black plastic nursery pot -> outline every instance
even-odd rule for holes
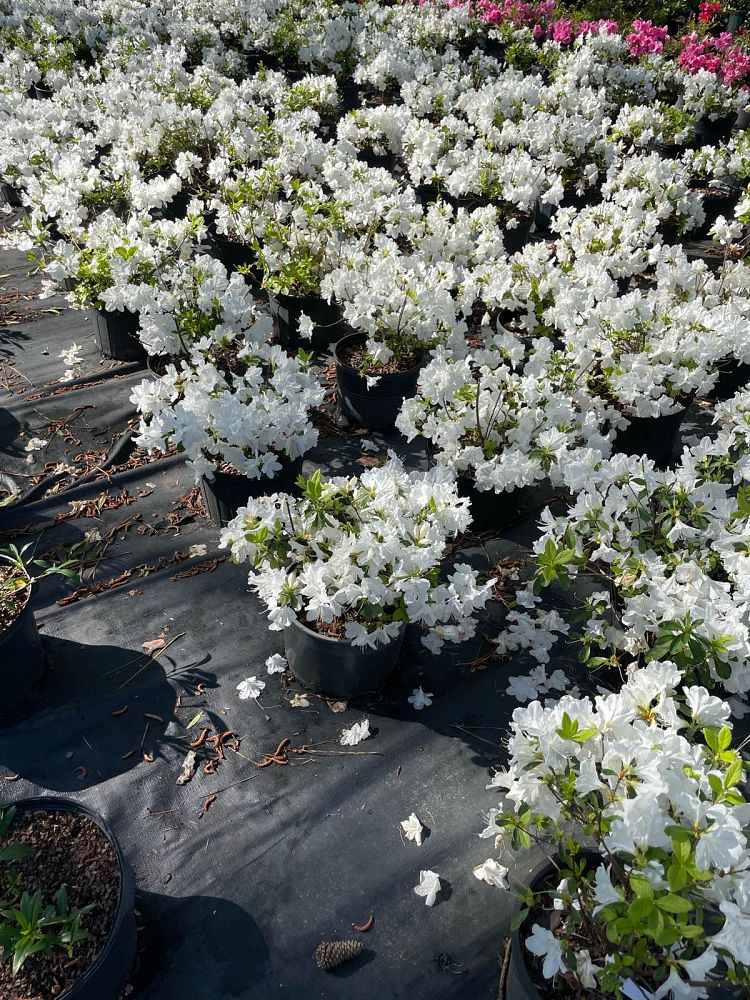
[[[348,698],[376,691],[395,669],[406,630],[406,625],[402,623],[398,636],[386,644],[378,644],[375,648],[355,646],[348,640],[332,638],[319,634],[297,619],[285,631],[285,654],[293,674],[307,688],[318,693],[343,698]]]
[[[22,207],[23,203],[19,193],[15,187],[7,183],[2,183],[1,189],[2,191],[2,201],[11,207]]]
[[[19,812],[30,812],[65,813],[83,816],[95,823],[107,837],[118,864],[120,884],[112,928],[103,948],[94,962],[74,983],[58,996],[57,1000],[117,1000],[126,984],[135,959],[137,932],[134,910],[135,898],[135,884],[132,870],[125,858],[120,843],[108,823],[97,813],[80,803],[71,800],[53,797],[37,797],[12,803]]]
[[[393,427],[404,400],[413,397],[416,393],[421,362],[407,371],[382,374],[375,385],[368,388],[365,377],[341,359],[348,349],[362,346],[367,339],[363,334],[353,333],[344,337],[335,344],[334,351],[339,407],[345,417],[360,427],[373,430],[385,430]]]
[[[698,145],[717,145],[726,141],[729,137],[735,124],[736,114],[729,114],[713,120],[707,117],[700,117],[696,123],[696,138]]]
[[[732,357],[719,364],[719,374],[714,387],[709,395],[710,399],[727,399],[738,391],[745,388],[750,382],[750,364],[740,362]]]
[[[520,251],[526,244],[529,238],[534,220],[533,216],[519,216],[517,219],[517,225],[513,228],[504,228],[502,232],[504,245],[507,253],[510,254]]]
[[[736,195],[730,191],[715,189],[702,189],[703,201],[703,206],[706,218],[701,230],[706,236],[718,217],[722,215],[728,219],[732,219],[737,199]]]
[[[390,152],[383,154],[378,154],[370,149],[363,149],[358,151],[357,158],[373,168],[378,168],[385,169],[392,172],[395,168],[396,164],[396,158],[394,154]]]
[[[257,262],[257,256],[254,250],[245,244],[218,236],[214,236],[211,240],[211,254],[222,263],[229,273],[233,273],[239,266],[254,266]]]
[[[726,30],[733,33],[737,32],[745,23],[747,15],[745,11],[728,10],[726,13],[727,20],[726,25]]]
[[[426,207],[434,203],[439,197],[446,201],[445,193],[443,189],[432,183],[424,183],[416,185],[414,189],[417,200]]]
[[[530,955],[524,944],[522,933],[530,918],[511,934],[511,949],[504,995],[504,1000],[543,1000],[544,995],[533,980],[526,962],[526,955]],[[559,868],[553,861],[545,858],[533,870],[528,880],[524,880],[532,890],[536,890],[548,880],[555,879],[559,882]],[[582,850],[579,856],[586,859],[589,868],[601,862],[601,855],[593,850]]]
[[[187,192],[183,191],[179,191],[160,211],[162,218],[172,221],[180,220],[185,218],[187,214],[187,210],[192,196]]]
[[[0,717],[10,716],[18,712],[28,700],[41,678],[45,662],[44,651],[31,606],[28,602],[10,627],[0,634]]]
[[[243,276],[246,282],[252,290],[257,291],[261,288],[262,275],[258,265],[257,254],[252,248],[240,242],[229,240],[219,236],[214,236],[211,241],[210,254],[222,264],[230,275],[243,267]]]
[[[282,469],[272,479],[266,476],[254,479],[235,473],[216,471],[212,480],[204,476],[201,481],[201,490],[207,515],[214,525],[224,527],[236,516],[238,509],[246,504],[249,498],[256,498],[274,493],[297,493],[295,483],[302,470],[302,457],[292,461],[282,462]]]
[[[109,311],[94,310],[97,344],[103,356],[120,361],[141,361],[146,359],[146,351],[138,337],[139,323],[139,315],[125,310]]]
[[[329,303],[317,296],[293,296],[280,293],[276,295],[269,295],[269,303],[275,336],[278,344],[286,350],[296,350],[300,348],[307,350],[327,350],[341,335],[342,315],[338,305]],[[300,318],[304,314],[313,321],[314,327],[311,339],[301,336],[299,329]]]
[[[361,107],[363,96],[362,89],[360,85],[353,83],[346,83],[340,86],[341,102],[341,109],[344,113]]]
[[[652,459],[658,468],[667,468],[673,463],[677,439],[682,421],[686,412],[686,407],[671,414],[654,417],[629,417],[629,426],[618,432],[613,443],[613,452],[635,456],[642,456]]]
[[[497,493],[492,490],[479,491],[473,478],[466,475],[458,475],[456,479],[459,495],[469,499],[472,519],[471,530],[477,533],[500,530],[515,520],[521,507],[529,493],[529,487],[523,487]]]

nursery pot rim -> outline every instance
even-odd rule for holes
[[[332,307],[333,303],[323,297],[320,292],[303,295],[297,295],[292,293],[282,292],[274,292],[269,289],[266,289],[270,298],[273,298],[280,302],[284,299],[296,302],[322,302]]]
[[[125,898],[125,889],[129,871],[119,840],[105,818],[85,804],[75,799],[69,799],[53,796],[38,796],[11,802],[7,808],[15,808],[20,811],[29,812],[43,811],[50,814],[62,812],[82,815],[94,822],[105,835],[116,859],[119,877],[117,899],[113,914],[112,927],[95,961],[59,995],[58,1000],[64,1000],[75,995],[75,991],[86,984],[107,962],[114,948],[118,919],[121,915]]]
[[[345,369],[354,373],[364,380],[365,376],[360,373],[359,369],[353,367],[339,357],[339,348],[351,346],[355,343],[366,343],[367,338],[367,334],[355,331],[346,335],[338,340],[333,346],[333,352],[336,364]],[[390,372],[383,372],[377,377],[382,378],[386,378],[390,376],[399,376],[410,375],[418,371],[423,367],[425,354],[427,352],[418,352],[417,363],[411,367],[407,369]]]
[[[289,627],[292,628],[298,626],[302,631],[307,633],[319,641],[342,645],[353,646],[353,640],[344,637],[340,638],[328,636],[317,632],[313,629],[309,628],[297,615]],[[398,636],[376,645],[375,649],[386,647],[392,643],[397,641]],[[399,622],[401,634],[405,630],[408,622]],[[356,649],[368,650],[373,648],[368,646],[356,647]]]

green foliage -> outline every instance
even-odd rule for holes
[[[45,906],[40,889],[32,894],[19,888],[19,879],[11,864],[32,854],[28,845],[17,843],[0,847],[0,862],[11,866],[4,874],[4,884],[0,892],[0,961],[12,961],[12,975],[16,976],[30,956],[60,948],[65,950],[69,958],[73,957],[75,946],[89,936],[83,925],[83,918],[94,908],[94,904],[78,907],[70,907],[66,886],[62,885],[56,893],[53,903]],[[16,813],[15,807],[0,810],[0,845],[7,838]]]
[[[0,908],[0,939],[1,959],[12,961],[12,975],[16,976],[28,958],[36,953],[47,953],[57,948],[63,948],[71,959],[76,945],[88,937],[88,933],[83,927],[83,918],[93,909],[94,903],[81,908],[71,908],[68,901],[67,890],[63,884],[58,891],[52,904],[45,906],[41,891],[37,890],[33,895],[24,891],[17,906]]]
[[[9,615],[16,609],[19,599],[19,594],[30,589],[38,581],[50,575],[60,575],[77,580],[79,574],[73,567],[73,561],[51,562],[37,558],[27,565],[24,556],[30,547],[30,543],[19,550],[14,544],[0,549],[0,562],[10,566],[10,574],[0,579],[0,609],[5,615]],[[30,573],[29,566],[38,568],[38,572]]]

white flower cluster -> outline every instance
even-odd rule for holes
[[[726,739],[726,706],[702,689],[721,687],[739,699],[750,688],[750,392],[717,406],[713,433],[693,443],[672,472],[624,455],[629,429],[657,442],[665,424],[728,383],[743,384],[750,361],[750,270],[744,259],[750,215],[750,138],[733,123],[748,94],[724,74],[686,66],[648,22],[625,32],[610,23],[551,26],[551,4],[540,5],[540,39],[517,4],[490,28],[497,4],[275,1],[185,0],[178,6],[137,0],[29,0],[0,12],[1,178],[25,209],[3,240],[32,255],[49,283],[66,284],[70,302],[106,313],[137,313],[142,342],[163,374],[135,389],[140,444],[151,451],[181,450],[198,478],[223,470],[268,479],[316,443],[312,412],[324,395],[303,352],[294,357],[270,343],[271,319],[251,288],[298,301],[302,337],[329,314],[363,337],[361,368],[370,386],[389,373],[420,369],[416,396],[404,404],[397,425],[407,437],[425,439],[437,464],[429,473],[407,474],[396,459],[355,479],[307,479],[301,499],[279,494],[248,502],[221,537],[237,561],[252,562],[251,582],[278,630],[300,621],[364,647],[395,640],[409,621],[424,627],[427,648],[468,637],[491,589],[465,564],[440,570],[449,542],[470,524],[464,479],[490,497],[547,479],[571,493],[566,514],[543,513],[532,581],[518,589],[496,646],[502,655],[528,649],[539,664],[528,677],[511,676],[508,691],[522,700],[561,693],[567,679],[549,662],[560,634],[579,644],[583,662],[633,674],[623,692],[591,702],[564,697],[555,708],[531,703],[515,720],[509,794],[518,811],[504,821],[518,845],[573,820],[599,837],[606,861],[591,881],[572,868],[554,903],[568,915],[560,927],[535,927],[527,942],[548,976],[611,995],[626,988],[681,1000],[703,996],[699,983],[725,963],[729,978],[747,988],[749,913],[744,805],[736,789],[742,770]],[[575,897],[600,928],[586,945],[562,938],[576,922]],[[542,604],[557,583],[572,587],[581,614]],[[488,859],[474,873],[483,882],[502,885],[508,869]],[[430,905],[438,898],[439,875],[425,869],[417,891]],[[82,358],[75,345],[62,354],[67,379],[79,375]],[[240,685],[240,697],[257,700],[267,683],[254,675]],[[417,711],[429,707],[433,694],[417,687],[408,701]],[[654,952],[664,958],[655,979],[652,965],[633,966]]]
[[[311,409],[322,401],[323,389],[305,362],[289,356],[278,346],[242,346],[237,355],[238,371],[223,371],[216,362],[195,357],[169,366],[159,379],[144,380],[134,389],[131,398],[142,418],[135,443],[149,451],[167,452],[175,448],[186,455],[197,483],[203,475],[211,478],[218,467],[226,466],[251,479],[266,477],[271,479],[281,470],[281,458],[295,460],[316,444],[318,435],[310,420]]]
[[[614,653],[623,663],[641,656],[654,660],[668,654],[686,673],[708,685],[722,684],[729,693],[745,694],[750,686],[750,616],[747,603],[749,574],[750,512],[744,486],[736,496],[733,483],[747,471],[746,444],[748,400],[742,408],[739,401],[719,412],[728,427],[714,440],[708,438],[686,451],[676,471],[659,471],[647,460],[619,457],[619,461],[572,465],[563,471],[563,479],[578,491],[568,513],[556,517],[546,509],[541,518],[543,534],[535,543],[536,574],[530,587],[519,595],[519,604],[533,608],[542,589],[557,581],[594,580],[596,590],[585,595],[581,659],[597,666]],[[500,637],[503,652],[514,646],[519,631],[550,633],[544,624],[551,612],[515,610],[508,637]]]
[[[492,583],[480,583],[477,572],[465,564],[455,564],[443,579],[439,573],[448,540],[465,530],[470,520],[466,500],[459,497],[449,471],[438,467],[426,473],[407,473],[395,455],[384,466],[366,471],[360,478],[322,480],[318,472],[307,480],[301,500],[282,494],[251,500],[221,534],[221,546],[230,548],[235,562],[251,561],[250,583],[268,608],[271,629],[282,630],[300,618],[312,623],[343,623],[343,636],[357,646],[373,646],[396,639],[406,622],[422,624],[428,632],[421,641],[435,653],[445,641],[460,641],[474,634],[473,614],[487,602]]]
[[[750,809],[738,789],[745,773],[741,757],[730,748],[729,706],[697,685],[680,688],[683,678],[673,663],[665,660],[638,670],[619,692],[591,699],[563,696],[554,706],[542,707],[538,702],[515,710],[511,727],[509,769],[496,774],[489,788],[503,788],[512,812],[491,811],[487,833],[526,842],[531,835],[547,838],[564,849],[570,820],[586,822],[599,856],[577,869],[562,853],[563,882],[550,895],[563,920],[557,932],[535,922],[525,946],[543,961],[544,977],[565,976],[569,984],[610,993],[615,986],[649,987],[651,997],[707,997],[704,986],[725,978],[746,984],[750,961],[747,932],[750,921],[750,852],[747,839]],[[578,920],[569,917],[583,910],[592,929],[582,935]],[[700,742],[693,737],[699,729],[706,734]]]
[[[470,474],[478,491],[510,491],[550,476],[553,483],[561,484],[565,467],[580,448],[597,449],[603,454],[608,454],[610,443],[602,433],[604,402],[575,387],[576,370],[564,358],[549,351],[549,342],[540,342],[520,374],[505,364],[501,346],[513,338],[497,336],[489,349],[461,360],[449,358],[442,349],[435,352],[433,359],[420,373],[418,395],[404,403],[396,425],[409,440],[420,435],[428,440],[439,462],[459,474]]]

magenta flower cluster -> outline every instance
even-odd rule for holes
[[[669,37],[669,31],[667,27],[661,27],[653,24],[651,20],[634,20],[631,32],[626,37],[630,55],[639,58],[646,55],[657,54],[662,51]]]
[[[683,48],[679,56],[679,63],[688,72],[693,74],[703,70],[717,74],[725,84],[745,82],[750,74],[750,55],[734,42],[734,36],[729,32],[724,32],[715,37],[711,36],[702,37],[695,33],[687,35],[682,39]]]

